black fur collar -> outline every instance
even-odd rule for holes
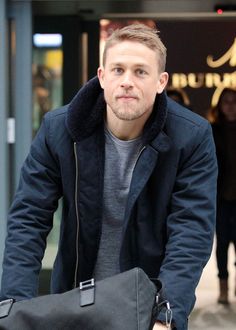
[[[66,121],[67,128],[73,140],[78,142],[91,135],[97,126],[102,125],[104,118],[104,112],[106,108],[103,91],[100,86],[98,78],[96,77],[88,81],[78,92],[69,105]],[[152,114],[146,124],[144,130],[144,142],[151,142],[163,128],[167,114],[166,105],[167,105],[166,94],[162,93],[157,96]]]

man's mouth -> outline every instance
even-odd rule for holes
[[[128,100],[137,99],[137,97],[133,95],[121,95],[117,96],[117,99],[121,99]]]

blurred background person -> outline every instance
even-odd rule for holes
[[[212,125],[216,147],[219,169],[218,184],[217,213],[216,236],[217,241],[216,252],[217,265],[218,269],[219,285],[220,292],[219,293],[218,303],[225,304],[229,304],[228,293],[228,279],[229,275],[228,270],[228,251],[230,242],[233,242],[236,253],[236,89],[224,88],[220,96],[217,105],[209,110],[208,114],[208,118]],[[235,279],[234,293],[236,296],[236,277]]]
[[[52,87],[53,75],[53,71],[45,65],[40,64],[32,66],[33,80],[33,135],[34,137],[39,128],[43,117],[46,113],[51,110],[53,106],[52,97],[52,91],[53,93]]]

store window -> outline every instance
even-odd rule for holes
[[[33,62],[32,69],[33,91],[33,104],[32,123],[33,135],[34,137],[39,128],[43,117],[47,112],[59,107],[62,105],[63,95],[63,89],[62,77],[63,65],[62,34],[33,34]],[[61,213],[62,203],[60,200],[57,211],[55,212],[53,221],[54,225],[52,230],[48,237],[47,246],[42,264],[43,264],[43,269],[51,270],[56,254],[59,236],[59,232]]]
[[[32,118],[33,122],[33,136],[35,135],[41,123],[43,117],[45,113],[62,105],[62,101],[63,97],[62,92],[62,70],[63,62],[62,39],[62,34],[34,34],[33,39],[33,65],[32,69],[33,79],[33,114]]]

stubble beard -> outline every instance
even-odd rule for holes
[[[135,106],[135,105],[133,106],[129,104],[120,106],[116,104],[112,103],[107,105],[109,106],[109,107],[113,113],[118,119],[126,121],[130,121],[138,119],[142,117],[147,111],[143,108]]]

